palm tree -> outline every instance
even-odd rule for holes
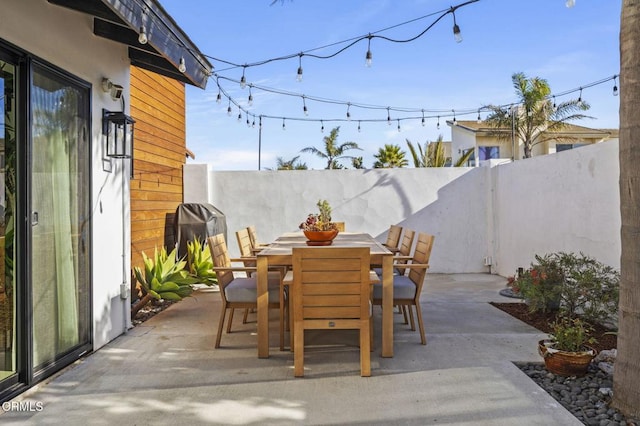
[[[416,149],[412,143],[407,138],[406,141],[413,159],[414,167],[418,168],[425,167],[445,167],[448,161],[445,155],[443,140],[443,136],[440,134],[435,142],[426,142],[424,148],[418,144]],[[454,165],[454,167],[460,167],[464,166],[473,153],[473,149],[466,151],[464,155],[462,155]]]
[[[344,159],[349,159],[353,160],[353,156],[345,155],[345,152],[350,149],[356,149],[361,150],[355,142],[346,142],[337,146],[337,140],[340,128],[339,126],[332,129],[329,136],[325,136],[323,139],[324,143],[324,150],[321,150],[315,147],[308,147],[301,150],[300,152],[308,153],[312,153],[319,157],[327,160],[327,164],[326,169],[333,169],[344,168],[337,160]]]
[[[516,107],[487,106],[493,113],[484,121],[494,129],[493,135],[500,140],[507,141],[518,140],[522,141],[524,148],[524,158],[530,158],[534,146],[549,140],[568,140],[569,138],[560,138],[553,133],[566,127],[568,121],[581,119],[589,117],[579,112],[587,110],[591,107],[580,99],[566,101],[556,105],[555,100],[550,99],[551,90],[546,80],[538,77],[527,78],[523,72],[512,74],[512,81],[520,104]]]
[[[620,43],[621,60],[620,73],[620,118],[619,151],[620,177],[619,183],[621,216],[621,244],[622,248],[617,357],[613,380],[613,405],[630,418],[640,418],[640,393],[637,386],[640,381],[640,370],[638,366],[638,353],[640,353],[640,338],[638,332],[640,328],[640,271],[638,267],[640,256],[637,236],[640,231],[640,205],[637,200],[640,189],[640,170],[637,166],[640,156],[640,148],[637,143],[637,130],[640,125],[640,117],[637,113],[637,100],[640,95],[640,11],[640,3],[636,0],[624,0],[622,5]]]
[[[363,157],[361,156],[360,156],[352,159],[352,165],[354,169],[364,169],[363,161]]]
[[[297,156],[288,161],[284,160],[281,156],[276,158],[277,166],[277,170],[308,170],[306,163],[304,163],[299,161],[299,156]]]
[[[406,153],[402,151],[400,145],[385,144],[384,148],[379,148],[379,152],[373,156],[377,159],[373,166],[375,168],[400,168],[404,167],[408,165],[408,161],[405,157]]]

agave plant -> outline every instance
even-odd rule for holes
[[[193,278],[195,278],[197,282],[210,286],[217,283],[217,278],[216,274],[213,270],[213,263],[209,247],[207,244],[203,244],[197,237],[195,240],[187,242],[187,257],[189,272]]]
[[[136,279],[144,289],[147,295],[156,299],[172,300],[177,301],[192,294],[193,290],[191,286],[199,281],[191,276],[185,268],[187,262],[183,260],[178,260],[176,254],[176,249],[172,250],[168,255],[164,246],[161,250],[155,249],[153,259],[147,257],[145,253],[142,253],[144,264],[144,273],[138,266],[134,267],[134,272]]]

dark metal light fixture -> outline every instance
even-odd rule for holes
[[[134,129],[135,120],[122,112],[110,112],[103,108],[102,129],[102,133],[107,137],[106,148],[106,156],[113,158],[131,158],[132,152]]]

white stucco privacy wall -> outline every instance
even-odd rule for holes
[[[364,231],[384,242],[390,224],[397,224],[435,235],[436,239],[431,259],[431,272],[485,272],[489,269],[483,266],[483,259],[487,254],[487,231],[484,225],[487,215],[488,174],[486,169],[460,168],[383,169],[361,170],[260,171],[247,172],[229,171],[209,172],[208,191],[202,182],[191,180],[190,175],[202,177],[207,165],[186,165],[185,170],[185,202],[209,202],[225,213],[229,232],[229,248],[232,255],[238,255],[234,231],[252,224],[256,226],[261,240],[268,241],[287,231],[294,231],[309,213],[317,213],[316,203],[320,199],[328,199],[333,209],[333,220],[346,222],[346,231]]]
[[[51,4],[41,0],[21,0],[4,9],[0,19],[5,40],[91,84],[92,186],[92,272],[93,348],[97,349],[122,333],[130,323],[130,299],[120,299],[120,286],[124,276],[129,286],[130,253],[129,184],[128,161],[117,160],[112,163],[112,173],[103,171],[102,108],[112,111],[121,111],[121,103],[114,101],[102,91],[101,81],[104,76],[125,87],[125,96],[128,97],[130,63],[126,46],[93,35],[93,22],[91,16]],[[53,25],[52,22],[64,22],[66,25]]]
[[[621,225],[620,212],[618,142],[615,140],[507,164],[492,168],[492,180],[494,187],[493,206],[495,229],[495,258],[494,267],[501,276],[513,275],[519,266],[528,267],[536,254],[542,254],[559,251],[572,252],[582,252],[618,269],[621,253],[620,230]]]
[[[232,255],[237,255],[236,230],[251,224],[256,225],[261,240],[267,242],[283,232],[295,230],[308,213],[315,212],[317,199],[326,198],[334,208],[333,220],[346,222],[347,230],[368,232],[383,241],[391,223],[436,235],[429,272],[451,273],[488,272],[511,276],[518,266],[528,267],[535,255],[558,251],[582,252],[619,269],[621,247],[620,236],[618,142],[612,141],[562,152],[504,164],[487,164],[478,168],[453,168],[228,172],[210,170],[207,165],[185,165],[185,202],[209,202],[222,210],[227,218],[229,245]],[[484,258],[490,258],[491,266],[484,266]]]

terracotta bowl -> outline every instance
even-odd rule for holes
[[[338,232],[337,230],[321,231],[306,231],[305,229],[304,233],[307,239],[312,242],[329,242],[333,240],[337,236]]]

